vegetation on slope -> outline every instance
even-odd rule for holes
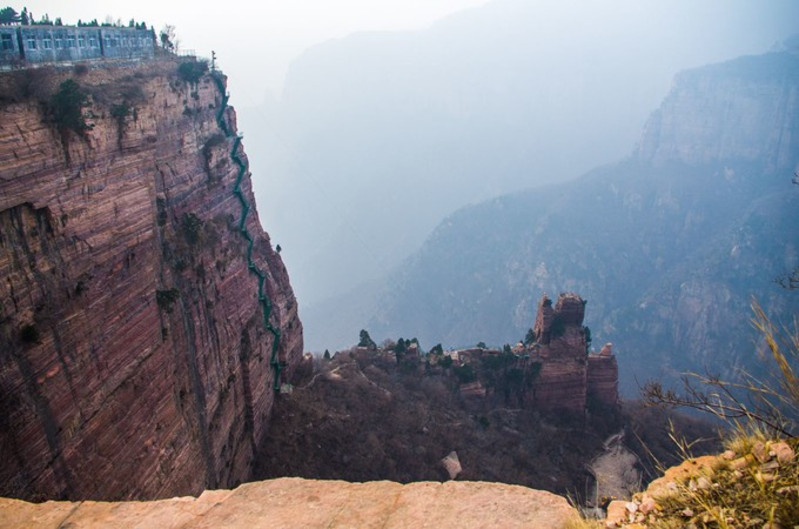
[[[274,409],[274,417],[256,463],[255,480],[286,476],[355,481],[388,480],[403,482],[448,479],[439,460],[455,450],[464,469],[457,479],[493,481],[524,485],[584,499],[587,477],[586,466],[603,448],[603,440],[625,426],[633,439],[640,435],[664,461],[676,461],[673,445],[653,443],[664,435],[668,421],[663,411],[627,405],[623,410],[597,410],[588,415],[545,414],[528,409],[505,407],[484,407],[459,395],[456,377],[411,370],[403,363],[388,362],[374,351],[356,349],[336,354],[330,361],[318,360],[296,376],[294,393],[281,395]],[[672,416],[684,436],[691,439],[714,437],[710,426],[682,417]]]

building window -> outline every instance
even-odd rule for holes
[[[33,37],[28,37],[26,41],[26,47],[29,49],[33,50],[37,49],[37,42],[35,38]]]
[[[11,35],[3,34],[2,37],[2,50],[12,50],[14,49],[13,45],[12,36]]]
[[[85,37],[81,35],[79,36],[78,37],[78,47],[82,48],[85,47]]]
[[[75,48],[76,46],[76,41],[75,36],[71,35],[70,34],[67,38],[67,47],[70,48]]]
[[[45,49],[51,49],[52,47],[52,40],[50,36],[45,36],[42,41],[44,50]]]
[[[56,38],[55,41],[55,49],[61,49],[62,47],[62,39],[60,38]]]
[[[93,48],[97,47],[97,42],[95,38],[93,36],[89,38],[89,46]]]

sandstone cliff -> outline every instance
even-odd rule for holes
[[[226,106],[224,76],[203,75],[196,84],[180,80],[174,60],[130,65],[98,65],[77,74],[70,69],[27,71],[1,74],[0,141],[0,415],[0,494],[26,498],[112,499],[151,498],[200,493],[204,489],[236,485],[249,477],[253,455],[263,436],[275,396],[276,368],[295,365],[301,356],[302,330],[287,272],[258,222],[244,153],[237,138],[235,112]],[[49,121],[43,102],[69,76],[92,95],[84,114],[93,128],[82,138],[70,132],[61,135]]]

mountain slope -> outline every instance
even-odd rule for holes
[[[421,32],[361,33],[313,47],[291,65],[282,98],[267,119],[252,114],[254,122],[242,124],[249,141],[254,137],[253,165],[264,178],[255,182],[256,195],[268,226],[282,247],[293,277],[302,310],[383,275],[413,251],[447,214],[465,205],[547,182],[560,182],[626,155],[651,111],[666,93],[677,70],[769,48],[789,21],[799,17],[799,9],[774,2],[765,8],[736,0],[721,5],[679,1],[649,3],[621,0],[606,4],[572,0],[549,4],[519,0],[496,0],[478,8],[454,15]],[[320,345],[324,336],[307,327],[309,343]]]
[[[577,291],[590,302],[595,344],[613,340],[618,352],[622,385],[629,395],[638,380],[712,366],[729,374],[737,365],[756,366],[748,307],[753,295],[773,314],[784,318],[797,311],[799,301],[773,283],[773,279],[796,266],[799,229],[796,208],[798,190],[789,181],[799,159],[799,59],[795,53],[778,52],[688,71],[678,76],[673,90],[647,124],[639,148],[630,159],[595,170],[572,183],[524,191],[460,210],[442,222],[418,253],[395,276],[368,327],[374,337],[415,335],[424,343],[444,342],[446,346],[519,341],[533,321],[535,302],[542,292]]]

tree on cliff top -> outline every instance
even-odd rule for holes
[[[177,53],[179,46],[179,42],[176,36],[175,26],[166,24],[161,30],[159,36],[161,46],[166,52]]]
[[[10,7],[5,7],[0,10],[0,25],[9,25],[17,23],[21,21],[20,17],[14,9]]]
[[[362,329],[359,334],[359,340],[358,347],[366,347],[370,349],[376,349],[376,343],[372,339],[369,334],[365,329]]]

